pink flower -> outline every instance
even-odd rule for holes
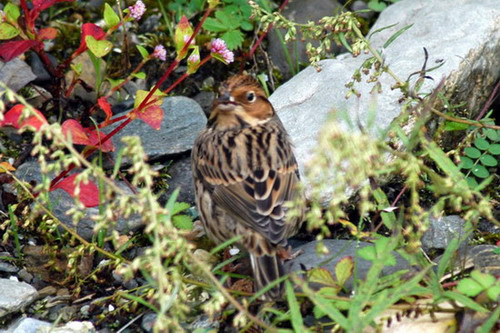
[[[166,54],[167,54],[165,49],[164,46],[160,45],[157,45],[154,50],[153,55],[153,57],[157,58],[163,61],[167,60],[166,59]]]
[[[183,39],[186,44],[189,40],[190,38],[190,35],[185,35]],[[191,41],[192,46],[194,43],[195,45],[195,41],[194,37]]]
[[[2,10],[0,10],[0,22],[1,24],[4,20],[6,16],[5,12]]]
[[[212,40],[211,47],[211,51],[212,53],[216,53],[222,56],[224,60],[228,63],[230,63],[234,61],[234,53],[227,49],[227,47],[225,41],[219,38]]]
[[[146,7],[142,1],[140,0],[138,0],[134,5],[129,7],[130,13],[130,14],[135,20],[139,20],[145,12],[146,11]]]
[[[199,55],[195,54],[192,54],[192,55],[188,57],[188,62],[193,63],[197,63],[201,60],[200,59]]]

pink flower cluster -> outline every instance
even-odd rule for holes
[[[166,49],[161,45],[157,45],[154,50],[153,55],[153,57],[157,58],[163,61],[167,60],[166,59]]]
[[[146,11],[146,7],[144,3],[140,0],[133,4],[135,5],[129,7],[130,13],[130,14],[135,20],[139,20],[145,12]]]
[[[188,62],[195,64],[199,62],[200,60],[200,59],[199,55],[195,54],[192,54],[192,55],[188,57]]]
[[[233,52],[228,49],[224,40],[217,38],[218,39],[214,39],[211,43],[211,52],[214,53],[221,55],[226,62],[230,63],[234,61],[234,56]]]

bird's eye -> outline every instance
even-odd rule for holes
[[[254,92],[252,91],[251,91],[247,93],[247,100],[250,102],[255,102],[256,98],[256,96]]]

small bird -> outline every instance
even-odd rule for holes
[[[221,243],[240,235],[239,244],[249,252],[255,283],[255,290],[259,290],[284,275],[283,261],[289,254],[285,248],[288,238],[296,234],[302,222],[303,208],[292,218],[286,218],[287,208],[284,202],[301,199],[302,193],[296,188],[299,181],[298,167],[288,135],[264,92],[255,79],[247,75],[235,75],[222,84],[219,98],[215,101],[205,129],[200,133],[195,142],[191,158],[197,206],[207,235],[216,243]],[[283,282],[267,291],[263,298],[268,300],[281,297],[283,290]]]

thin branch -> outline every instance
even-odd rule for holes
[[[447,120],[459,123],[461,123],[482,128],[489,128],[497,130],[500,130],[500,126],[494,125],[484,124],[478,121],[466,119],[457,118],[452,116],[450,116],[437,110],[431,107],[431,111],[437,115]]]

